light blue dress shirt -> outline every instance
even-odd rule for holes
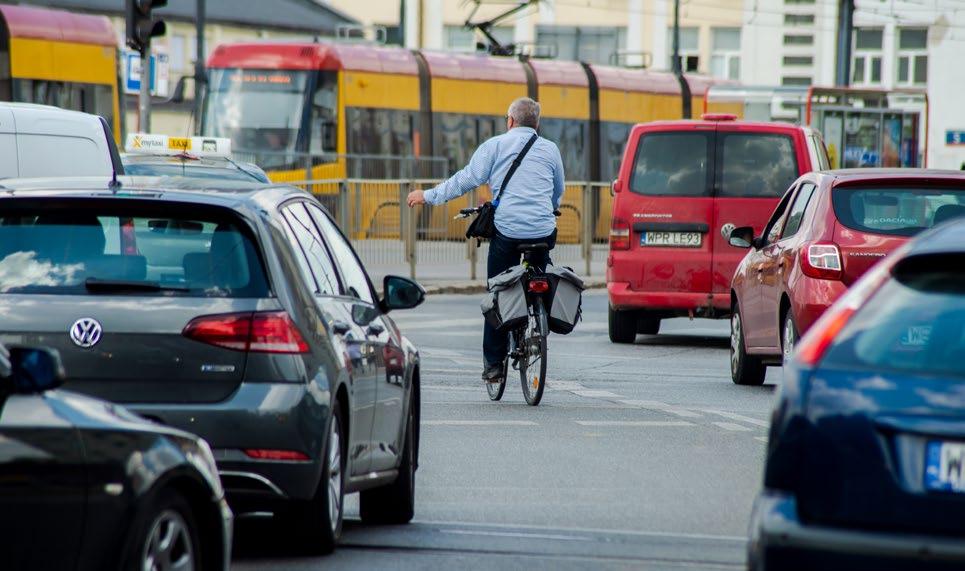
[[[542,137],[538,138],[523,160],[510,181],[505,194],[500,187],[515,158],[536,131],[529,127],[516,127],[504,134],[490,138],[476,150],[467,166],[439,185],[425,192],[424,197],[428,204],[439,205],[458,197],[481,185],[488,183],[498,201],[495,218],[496,229],[505,237],[519,239],[543,238],[550,235],[556,227],[556,219],[553,213],[559,206],[564,190],[564,170],[560,152],[556,144]]]

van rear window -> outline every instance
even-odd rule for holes
[[[266,297],[268,290],[265,274],[250,230],[229,212],[192,205],[104,201],[66,201],[50,204],[28,200],[29,206],[6,200],[0,203],[0,294],[33,293],[69,295],[118,294],[155,296],[172,295],[196,297]]]
[[[687,132],[657,133],[646,134],[642,137],[638,146],[630,182],[630,191],[639,194],[657,196],[701,197],[710,195],[708,169],[711,141],[710,133],[689,131]]]
[[[841,224],[849,228],[863,232],[910,237],[924,230],[949,219],[965,216],[965,188],[870,188],[837,188],[832,191],[832,202],[836,217]]]
[[[755,197],[776,198],[782,196],[798,177],[798,166],[791,137],[786,135],[754,133],[728,133],[718,132],[718,145],[722,146],[721,157],[721,177],[720,196],[729,197]]]

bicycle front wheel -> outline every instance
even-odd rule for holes
[[[547,362],[546,318],[542,300],[538,299],[535,303],[534,312],[530,316],[520,342],[521,356],[519,362],[519,371],[523,394],[527,404],[534,406],[538,405],[542,397],[545,386]]]

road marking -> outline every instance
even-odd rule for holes
[[[717,415],[726,418],[766,428],[770,426],[769,421],[761,420],[734,413],[708,409],[703,412]]]
[[[477,326],[481,329],[484,322],[482,316],[475,318],[453,319],[425,320],[421,320],[410,323],[399,324],[399,328],[404,333],[411,330],[438,329],[442,332],[454,327],[469,326]]]
[[[569,390],[575,395],[588,398],[620,398],[620,396],[614,393],[604,390],[582,389],[578,389],[576,390]]]
[[[693,423],[684,421],[584,421],[576,420],[576,424],[583,426],[605,427],[609,426],[614,427],[661,427],[684,426],[695,426]]]
[[[538,426],[537,422],[522,420],[422,420],[420,425],[453,426]]]
[[[569,391],[580,390],[585,388],[583,385],[577,382],[567,381],[547,380],[546,385],[549,389]]]
[[[592,538],[568,535],[544,534],[536,533],[512,532],[483,531],[465,530],[446,530],[444,529],[440,532],[449,534],[502,537],[533,539],[565,540],[572,541],[596,541]]]
[[[768,437],[755,437],[755,439],[764,443],[767,443],[768,441]]]
[[[654,531],[643,531],[597,528],[568,527],[564,528],[555,528],[546,526],[519,524],[480,523],[449,521],[415,520],[412,523],[437,526],[445,525],[494,529],[542,531],[552,533],[592,533],[596,534],[670,538],[687,539],[712,540],[734,542],[743,544],[747,543],[747,538],[742,536],[733,536]]]
[[[620,403],[632,406],[664,412],[686,418],[702,418],[701,414],[682,408],[678,408],[668,404],[656,401],[634,400],[622,400]]]
[[[724,422],[714,422],[713,424],[723,429],[730,431],[735,431],[740,432],[753,430],[745,426],[734,423]]]

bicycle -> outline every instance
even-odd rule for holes
[[[526,270],[522,279],[527,300],[528,316],[527,321],[509,332],[509,351],[503,363],[503,374],[499,382],[487,382],[487,391],[491,400],[498,401],[502,398],[510,369],[518,371],[524,398],[529,405],[534,406],[538,405],[542,397],[545,386],[547,363],[547,336],[549,332],[546,308],[543,297],[550,289],[549,281],[538,268],[531,263],[531,255],[549,250],[549,245],[544,242],[519,244],[518,249],[523,256],[523,264]],[[454,219],[467,218],[478,213],[480,208],[461,209]]]

